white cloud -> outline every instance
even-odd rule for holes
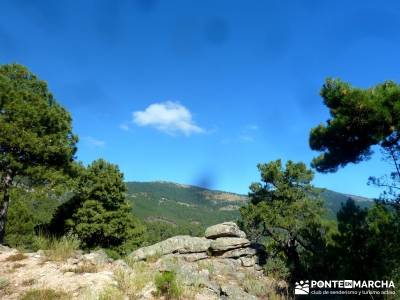
[[[127,124],[123,123],[124,124],[120,124],[119,127],[121,129],[125,131],[129,131],[129,126]]]
[[[155,103],[150,105],[143,111],[139,111],[133,112],[133,122],[140,126],[148,126],[153,127],[161,131],[172,135],[178,132],[182,133],[188,136],[194,133],[203,133],[206,131],[195,124],[192,118],[191,112],[184,106],[176,102],[166,101],[168,102]]]
[[[82,140],[87,144],[91,146],[98,147],[104,147],[105,145],[105,141],[101,140],[95,138],[90,136],[87,136],[82,138]]]
[[[244,142],[253,142],[255,141],[253,137],[248,135],[240,135],[239,137],[239,141]]]
[[[246,128],[246,129],[251,130],[258,130],[259,128],[259,126],[254,124],[249,124],[251,125],[247,125]]]

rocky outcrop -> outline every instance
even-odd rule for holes
[[[205,232],[205,237],[209,239],[211,239],[223,237],[231,237],[246,238],[246,234],[242,231],[239,228],[236,223],[230,222],[225,222],[220,224],[219,224],[208,227]]]
[[[130,256],[135,260],[144,260],[150,257],[167,255],[172,253],[181,254],[202,253],[206,253],[210,247],[211,241],[205,238],[186,236],[176,236],[163,241],[147,247],[141,248],[133,252]]]
[[[225,252],[221,254],[221,257],[226,258],[238,258],[244,256],[254,256],[257,254],[257,250],[253,248],[247,247],[245,248],[235,249],[228,251]]]
[[[113,260],[107,256],[107,255],[104,250],[97,250],[83,255],[82,258],[85,261],[87,261],[97,265],[105,264],[113,262]]]
[[[246,239],[246,235],[234,222],[226,222],[206,228],[205,237],[176,236],[150,246],[139,249],[133,252],[130,256],[133,260],[144,260],[158,258],[170,254],[190,262],[213,258],[226,259],[235,259],[242,267],[254,267],[259,270],[261,268],[256,264],[259,262],[257,255],[259,251],[253,247],[248,239]]]
[[[216,238],[218,239],[212,241],[210,247],[213,252],[217,252],[226,251],[234,249],[237,249],[246,247],[250,245],[250,241],[244,238],[228,238],[224,237],[222,238]]]

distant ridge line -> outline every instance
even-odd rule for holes
[[[149,184],[156,183],[173,185],[178,187],[187,188],[192,188],[210,192],[228,194],[235,195],[248,198],[248,195],[246,194],[239,193],[208,188],[195,185],[191,184],[184,184],[171,181],[164,180],[144,181],[138,181],[134,180],[132,181],[125,181],[125,183],[132,183]],[[338,192],[325,188],[320,188],[324,190],[322,191],[336,193],[342,195],[342,196],[350,198],[357,202],[358,201],[373,201],[375,200],[367,197],[351,194]]]
[[[226,191],[215,189],[208,188],[190,184],[186,184],[178,183],[170,181],[162,180],[155,180],[153,181],[125,181],[125,183],[135,183],[148,184],[157,183],[164,184],[168,184],[184,188],[191,188],[203,190],[218,193],[222,193],[235,195],[242,196],[248,198],[247,194],[243,194],[234,192]]]

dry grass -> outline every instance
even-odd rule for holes
[[[287,285],[282,285],[282,281],[279,281],[268,279],[261,280],[253,274],[247,274],[241,285],[244,290],[248,293],[262,299],[281,300],[287,300],[291,299],[288,294]]]
[[[280,294],[274,291],[272,291],[268,294],[268,298],[266,299],[275,300],[286,300],[293,299],[288,296],[289,295]]]
[[[9,256],[4,260],[8,262],[13,262],[23,260],[27,258],[28,257],[24,254],[19,252],[19,253],[12,255]]]
[[[155,252],[154,254],[147,257],[146,258],[146,262],[153,263],[157,262],[162,256],[162,253],[160,252]]]
[[[10,267],[6,269],[5,268],[4,273],[11,274],[15,272],[16,270],[16,268]]]
[[[146,287],[146,285],[153,281],[154,276],[154,272],[147,266],[145,262],[138,262],[134,263],[130,263],[131,270],[121,268],[117,269],[114,273],[114,277],[117,283],[117,289],[124,295],[131,299],[137,298],[139,293]]]
[[[87,273],[94,273],[98,272],[98,268],[95,264],[87,262],[86,262],[82,264],[77,266],[78,267],[66,269],[65,272],[73,272],[78,274]]]
[[[132,258],[133,257],[127,256],[123,258],[123,259],[130,268],[131,266],[131,268],[135,265],[139,263],[141,263],[141,262],[137,260]]]
[[[215,274],[215,267],[212,262],[208,261],[199,261],[198,264],[199,268],[202,269],[208,270],[210,277],[213,277]]]
[[[110,285],[111,286],[107,286],[100,294],[98,298],[100,300],[124,300],[125,298],[125,296],[122,291],[115,287]],[[135,298],[131,298],[129,299],[133,299]]]
[[[22,286],[31,286],[35,284],[36,282],[37,284],[37,280],[34,278],[29,278],[31,279],[27,279],[21,282]]]
[[[271,288],[263,281],[250,274],[246,274],[246,275],[242,283],[243,290],[250,294],[254,296],[261,297],[266,297],[270,294],[271,290]]]
[[[26,266],[26,264],[19,263],[15,263],[12,267],[14,269],[16,269]]]
[[[183,286],[182,289],[182,299],[187,300],[196,300],[197,298],[196,296],[199,294],[200,290],[198,287],[188,286]]]
[[[43,288],[45,289],[33,289],[26,292],[20,299],[21,300],[68,300],[72,298],[72,296],[66,292],[53,290],[54,289],[49,289]]]
[[[80,242],[79,241],[76,237],[70,235],[66,235],[59,239],[51,239],[46,250],[45,249],[45,254],[49,260],[56,261],[65,261],[69,258],[73,256],[74,256],[76,251],[79,247]]]

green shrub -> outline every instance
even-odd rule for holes
[[[78,188],[74,196],[70,199],[59,206],[49,226],[50,231],[54,234],[60,235],[71,231],[79,236],[82,246],[87,249],[92,249],[98,247],[111,249],[123,255],[127,254],[142,244],[145,229],[141,222],[132,213],[132,208],[126,201],[125,197],[126,187],[123,181],[123,175],[119,170],[118,166],[114,165],[104,160],[100,159],[93,162],[83,171],[79,181]]]
[[[16,201],[12,201],[10,205],[7,224],[6,228],[5,241],[9,246],[16,248],[27,249],[31,248],[34,236],[34,218],[33,213],[29,209],[25,202],[20,199],[16,199]]]
[[[158,242],[162,241],[171,237],[179,235],[202,236],[205,230],[204,226],[191,224],[188,222],[178,224],[169,223],[161,221],[146,221],[145,223],[146,229],[146,233],[144,239],[144,245],[152,245]],[[181,218],[185,218],[184,213],[183,212]],[[207,215],[207,213],[204,214]]]
[[[276,279],[286,280],[290,275],[290,271],[286,264],[282,259],[278,258],[269,258],[266,263],[264,267],[264,269],[268,276],[269,276]]]
[[[113,249],[107,248],[103,249],[104,251],[107,255],[109,257],[115,260],[120,259],[121,257],[120,253],[117,251]]]
[[[400,293],[400,267],[395,267],[389,277],[390,280],[394,280],[393,281],[395,285],[395,291],[396,293],[394,297],[393,295],[393,298],[390,297],[392,296],[388,296],[388,299],[397,299],[395,298],[396,294],[398,296]]]
[[[48,250],[50,247],[51,239],[41,233],[38,234],[33,237],[32,245],[32,249],[33,251],[44,250]]]
[[[176,278],[176,273],[171,271],[164,271],[166,272],[158,273],[155,277],[155,285],[157,290],[157,294],[166,298],[164,299],[178,299],[181,297],[182,293],[182,289],[179,285]]]
[[[6,288],[9,284],[9,280],[5,278],[1,277],[0,278],[0,290],[2,290]]]

